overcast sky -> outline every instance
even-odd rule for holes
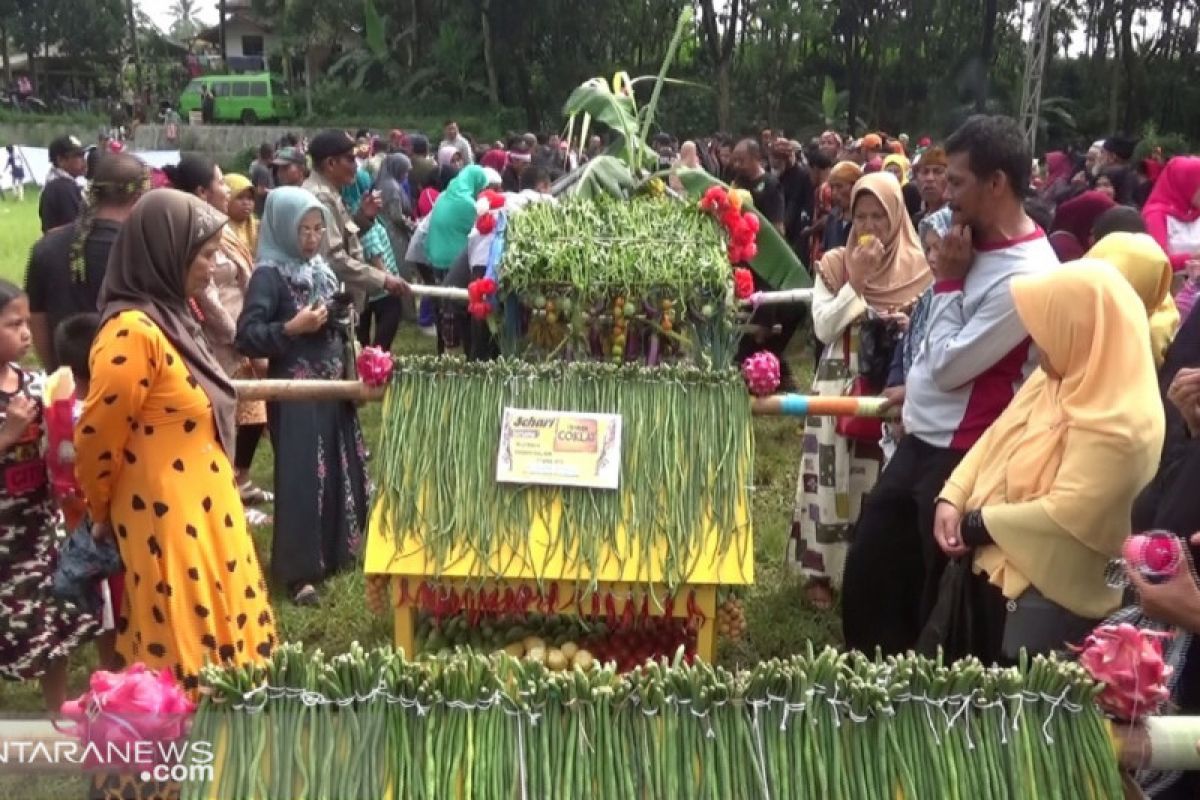
[[[171,8],[174,4],[173,0],[137,0],[137,4],[151,19],[154,23],[164,31],[169,30],[172,22]],[[217,18],[217,5],[215,0],[200,0],[196,4],[198,20],[206,25],[216,24]]]

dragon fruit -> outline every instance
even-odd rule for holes
[[[1088,637],[1079,653],[1079,662],[1094,679],[1105,684],[1103,691],[1095,698],[1100,707],[1120,720],[1135,721],[1147,715],[1155,713],[1169,697],[1167,682],[1172,672],[1171,668],[1164,663],[1161,640],[1171,634],[1140,629],[1127,623],[1098,626]]]
[[[356,367],[361,381],[368,386],[375,387],[384,386],[390,377],[393,369],[393,362],[392,355],[378,347],[372,346],[363,349],[357,358]]]
[[[742,375],[751,393],[757,396],[766,396],[774,393],[780,385],[780,362],[774,353],[764,350],[756,353],[747,358],[742,365]]]

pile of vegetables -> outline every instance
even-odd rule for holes
[[[695,572],[706,542],[717,536],[715,559],[705,559],[705,568],[717,569],[730,557],[743,568],[750,564],[748,521],[744,518],[753,461],[752,425],[744,387],[736,369],[706,370],[683,364],[653,368],[590,363],[536,364],[513,360],[473,363],[447,358],[398,358],[386,400],[377,475],[381,513],[387,518],[399,557],[422,552],[430,577],[440,577],[448,566],[472,557],[474,578],[484,579],[523,574],[543,580],[551,558],[564,559],[568,572],[587,575],[594,590],[601,569],[615,563],[624,581],[664,582],[673,590]],[[504,407],[621,414],[623,419],[620,488],[616,491],[497,483],[494,477]],[[546,524],[554,543],[544,559],[532,557],[529,539],[536,521]],[[638,567],[625,568],[635,556]]]
[[[731,272],[725,241],[717,222],[692,204],[665,199],[639,198],[627,203],[600,197],[595,200],[570,200],[561,204],[535,204],[510,218],[500,273],[499,295],[520,306],[506,313],[511,322],[500,337],[503,352],[532,359],[603,360],[618,363],[638,361],[653,365],[663,362],[688,361],[722,367],[729,363],[737,336],[735,307],[730,298]]]
[[[1093,701],[1099,688],[1078,665],[1040,657],[1012,669],[986,668],[971,659],[952,666],[914,656],[878,661],[829,649],[766,662],[742,672],[663,658],[621,676],[609,664],[552,671],[540,660],[459,652],[412,661],[387,648],[330,657],[285,644],[265,666],[205,669],[202,678],[206,693],[191,733],[192,739],[216,742],[216,772],[211,783],[185,785],[183,798],[393,797],[414,800],[545,798],[614,798],[743,800],[809,798],[1120,798],[1119,772],[1102,717]]]
[[[429,613],[418,616],[415,645],[420,653],[465,647],[482,652],[503,651],[514,657],[531,657],[544,662],[553,670],[569,669],[573,665],[588,666],[595,660],[613,663],[619,672],[629,671],[648,660],[671,654],[682,647],[685,659],[694,658],[700,621],[697,617],[618,617],[614,618],[532,614],[522,617],[510,615],[474,621],[466,613],[440,618]]]

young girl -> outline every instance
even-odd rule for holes
[[[68,653],[98,633],[100,620],[69,603],[56,599],[50,591],[57,562],[57,510],[51,494],[46,464],[43,430],[42,375],[24,370],[18,364],[31,350],[28,298],[14,284],[0,279],[0,499],[0,676],[10,680],[40,679],[47,709],[56,711],[65,699]]]

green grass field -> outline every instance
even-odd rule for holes
[[[747,665],[800,650],[809,639],[820,645],[837,641],[840,633],[836,614],[817,611],[804,603],[801,586],[782,562],[791,521],[802,424],[796,419],[760,418],[755,421],[757,455],[752,498],[757,582],[746,597],[747,635],[739,644],[722,643],[718,661],[729,666]],[[327,653],[343,652],[355,640],[370,646],[391,641],[390,619],[373,616],[365,608],[365,592],[361,572],[332,578],[321,590],[321,607],[313,609],[297,608],[277,591],[274,596],[281,638],[320,648]],[[28,251],[39,232],[36,195],[27,195],[24,203],[0,202],[0,277],[22,283]],[[77,796],[79,779],[18,779],[0,775],[0,797],[55,798]],[[0,712],[39,711],[42,698],[36,684],[0,684]],[[93,651],[86,647],[72,661],[71,694],[82,692],[95,661]],[[433,341],[410,327],[403,329],[395,347],[397,353],[432,353]],[[378,440],[381,407],[375,403],[359,411],[369,445]],[[266,487],[272,484],[271,449],[265,444],[260,448],[254,471],[257,484]],[[269,560],[271,531],[255,530],[256,545],[265,567]],[[809,360],[799,347],[790,357],[799,375],[808,373]]]

